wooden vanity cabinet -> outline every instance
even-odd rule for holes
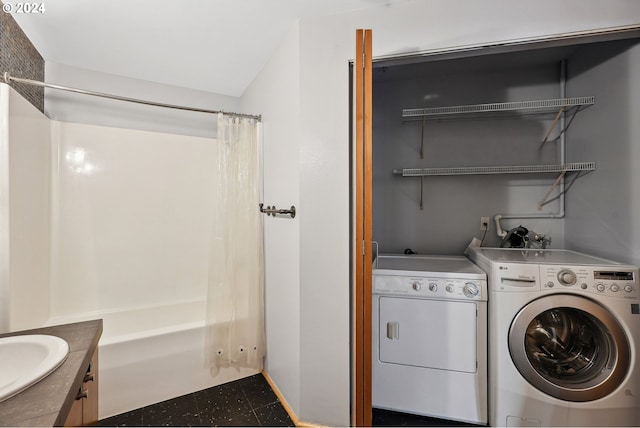
[[[86,372],[83,382],[69,413],[65,421],[64,426],[71,427],[88,426],[97,425],[99,420],[98,415],[98,349],[96,348]]]

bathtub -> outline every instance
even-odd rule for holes
[[[172,398],[256,374],[257,370],[243,369],[223,369],[213,378],[204,364],[204,328],[205,300],[199,300],[159,306],[128,308],[120,310],[96,312],[53,318],[46,325],[51,325],[103,318],[103,334],[99,343],[99,415],[101,419]]]

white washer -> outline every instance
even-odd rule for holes
[[[566,250],[539,250],[474,248],[468,256],[489,275],[489,424],[495,426],[637,426],[640,422],[640,361],[637,353],[640,348],[640,285],[638,281],[638,268]]]
[[[487,372],[486,349],[487,286],[485,273],[463,256],[380,255],[374,263],[373,278],[372,402],[373,407],[481,424],[487,423]]]

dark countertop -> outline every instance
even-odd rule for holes
[[[69,343],[69,354],[65,362],[57,369],[41,381],[12,397],[0,403],[0,426],[62,426],[69,412],[84,378],[87,369],[102,333],[102,319],[15,332],[0,335],[4,337],[28,334],[45,334],[61,337]]]

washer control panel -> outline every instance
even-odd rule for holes
[[[551,289],[556,288],[578,290],[611,297],[630,298],[638,298],[640,294],[640,285],[637,268],[626,266],[617,266],[613,265],[604,267],[592,266],[572,266],[550,265],[540,265],[541,284],[543,289]]]
[[[483,301],[487,300],[487,282],[483,279],[462,279],[440,278],[397,276],[387,275],[374,275],[373,280],[373,292],[377,294],[388,294],[418,297],[443,299],[464,300],[474,300]]]

